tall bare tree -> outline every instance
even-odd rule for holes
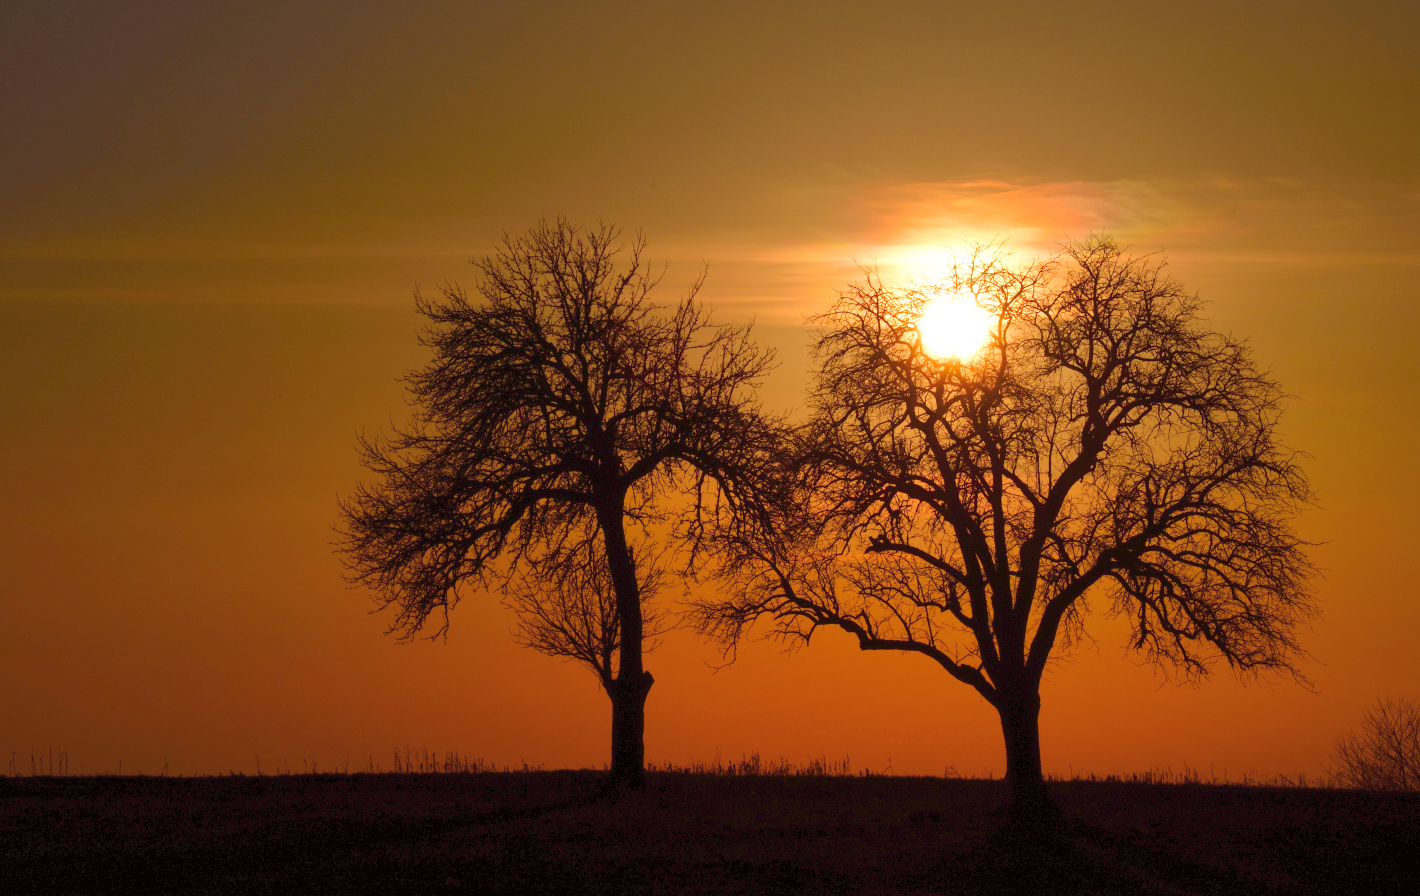
[[[1280,444],[1275,428],[1283,393],[1255,364],[1246,344],[1206,327],[1198,303],[1149,258],[1129,258],[1108,238],[1068,244],[1053,259],[1013,269],[999,253],[980,250],[936,288],[888,288],[872,273],[822,316],[810,419],[799,432],[784,475],[793,477],[797,496],[778,505],[771,530],[744,529],[725,538],[726,575],[741,589],[737,597],[698,605],[699,626],[733,645],[757,620],[768,619],[775,636],[805,642],[821,626],[837,627],[856,637],[861,649],[917,652],[975,690],[997,710],[1004,735],[1007,772],[1018,811],[1047,810],[1039,742],[1040,681],[1051,657],[1080,635],[1091,609],[1130,620],[1132,647],[1191,676],[1203,675],[1217,656],[1239,670],[1295,670],[1295,627],[1314,612],[1307,583],[1311,568],[1290,520],[1310,493],[1296,454]],[[971,358],[937,358],[925,351],[918,321],[932,300],[944,292],[972,298],[994,320],[987,346]]]
[[[750,341],[746,328],[714,327],[696,297],[700,280],[676,306],[664,309],[649,300],[657,279],[643,259],[644,239],[622,245],[613,227],[582,230],[560,220],[505,240],[499,252],[476,261],[479,300],[450,285],[436,299],[416,298],[429,324],[422,341],[434,352],[429,365],[408,377],[416,412],[412,422],[389,437],[362,441],[364,463],[378,478],[343,503],[343,552],[354,580],[372,587],[381,605],[397,609],[391,629],[412,638],[434,618],[434,637],[447,631],[448,615],[464,589],[498,587],[522,616],[524,641],[546,651],[581,659],[597,671],[612,702],[612,780],[636,786],[644,780],[644,704],[653,679],[643,666],[646,588],[660,575],[647,552],[633,554],[634,531],[676,522],[693,549],[706,524],[753,498],[761,465],[754,457],[773,444],[774,423],[760,414],[751,390],[772,359]],[[672,494],[684,512],[672,519]]]

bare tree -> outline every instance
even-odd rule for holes
[[[422,340],[434,353],[428,366],[408,376],[416,412],[411,424],[389,437],[362,441],[364,463],[379,477],[343,503],[343,552],[354,581],[373,587],[380,605],[397,609],[391,630],[413,638],[434,618],[433,637],[446,633],[449,613],[465,588],[499,587],[522,618],[525,644],[587,662],[600,676],[612,703],[612,780],[636,786],[644,780],[644,702],[654,679],[643,667],[644,598],[661,573],[632,551],[634,533],[675,524],[694,550],[704,528],[753,496],[759,463],[753,457],[773,444],[774,424],[759,413],[751,390],[771,359],[748,339],[747,328],[712,327],[696,296],[701,281],[672,309],[649,301],[657,280],[643,260],[644,238],[623,246],[614,227],[581,230],[561,220],[506,239],[497,254],[477,260],[479,301],[450,285],[436,299],[415,298],[430,323]],[[686,496],[680,518],[662,499]]]
[[[1005,742],[1006,772],[1018,812],[1051,811],[1043,783],[1039,738],[1040,682],[1048,663],[1080,636],[1091,610],[1131,621],[1131,647],[1190,676],[1203,675],[1218,656],[1239,670],[1296,670],[1294,628],[1315,611],[1307,584],[1311,568],[1289,520],[1310,495],[1297,455],[1277,441],[1280,388],[1256,367],[1246,344],[1210,330],[1198,316],[1199,304],[1149,258],[1129,258],[1108,238],[1068,244],[1056,258],[1013,269],[999,252],[979,250],[944,283],[931,288],[888,288],[871,272],[822,317],[810,419],[799,432],[788,467],[797,494],[776,506],[770,530],[743,529],[723,540],[726,574],[742,590],[735,598],[698,604],[698,626],[733,646],[757,620],[768,619],[774,635],[798,644],[826,625],[849,632],[863,649],[918,652],[979,693],[999,714]],[[942,294],[970,297],[993,321],[987,347],[968,359],[934,357],[924,349],[918,318]]]
[[[1379,699],[1364,715],[1359,732],[1348,733],[1339,738],[1333,752],[1333,775],[1342,786],[1369,790],[1420,791],[1420,704],[1410,698],[1390,699]]]

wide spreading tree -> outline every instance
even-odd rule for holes
[[[698,603],[699,626],[732,645],[762,619],[778,637],[806,641],[820,627],[835,627],[854,635],[862,649],[917,652],[978,693],[999,712],[1014,806],[1023,811],[1047,810],[1039,739],[1040,684],[1048,663],[1082,633],[1090,613],[1122,617],[1131,625],[1130,645],[1148,658],[1200,676],[1217,657],[1242,671],[1295,670],[1297,626],[1315,612],[1307,582],[1312,569],[1291,520],[1310,494],[1296,453],[1281,444],[1276,427],[1284,393],[1256,364],[1246,343],[1208,327],[1198,303],[1151,258],[1129,257],[1107,238],[1069,243],[1053,258],[1015,268],[998,252],[978,251],[943,284],[892,289],[870,272],[821,317],[809,418],[781,454],[776,473],[788,486],[767,527],[747,526],[722,537],[728,595]]]

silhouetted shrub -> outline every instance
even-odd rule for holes
[[[1389,699],[1379,699],[1364,715],[1360,731],[1346,734],[1338,739],[1333,755],[1334,768],[1332,772],[1340,785],[1370,790],[1407,791],[1420,790],[1420,704],[1409,698]]]

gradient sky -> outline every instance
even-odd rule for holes
[[[1119,627],[1097,620],[1094,643],[1052,669],[1042,697],[1046,770],[1107,773],[1186,766],[1217,774],[1320,774],[1331,744],[1378,695],[1420,695],[1420,587],[1414,582],[1420,401],[1420,6],[1412,2],[1272,3],[471,4],[57,4],[8,2],[0,10],[0,750],[27,770],[29,750],[66,749],[72,771],[253,772],[257,766],[383,762],[405,745],[546,767],[600,765],[608,757],[609,704],[587,671],[515,646],[496,596],[472,596],[455,612],[447,642],[396,644],[330,553],[336,500],[360,479],[353,438],[405,415],[399,375],[421,363],[412,290],[472,276],[466,260],[548,214],[644,229],[668,269],[661,296],[668,302],[707,265],[706,298],[725,322],[754,318],[783,361],[765,391],[771,407],[793,408],[807,379],[804,320],[872,262],[890,279],[932,275],[964,240],[1001,240],[1025,259],[1066,238],[1108,231],[1141,252],[1162,252],[1218,328],[1243,336],[1296,399],[1283,425],[1291,444],[1308,452],[1319,503],[1300,522],[1317,547],[1323,616],[1304,637],[1313,692],[1284,680],[1243,684],[1223,668],[1199,687],[1171,682],[1123,653]],[[800,761],[820,756],[896,773],[1000,773],[1005,763],[993,710],[921,657],[864,654],[830,631],[793,656],[766,642],[746,644],[736,665],[712,674],[717,650],[677,631],[649,658],[648,760],[682,763],[754,753]]]

